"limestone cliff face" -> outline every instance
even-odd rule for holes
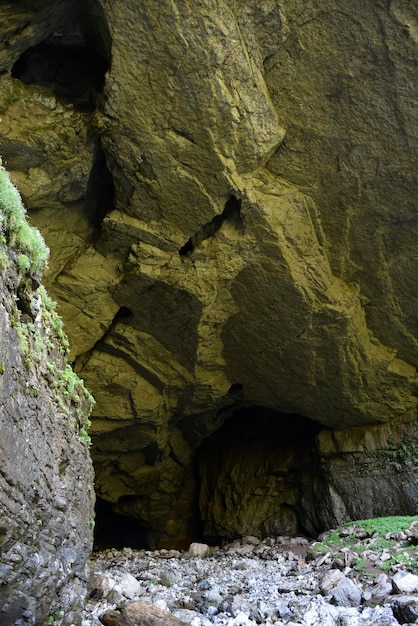
[[[417,391],[417,287],[414,280],[417,122],[417,86],[413,74],[417,59],[418,13],[414,2],[300,2],[296,0],[161,2],[90,0],[80,9],[78,3],[61,0],[52,14],[46,2],[38,10],[1,8],[8,27],[2,52],[0,149],[52,251],[49,284],[66,323],[76,367],[97,399],[92,428],[98,495],[145,525],[151,539],[172,541],[191,534],[197,496],[196,471],[200,447],[229,418],[237,420],[240,409],[256,407],[286,424],[286,415],[302,416],[330,429],[387,423],[415,409]]]
[[[0,623],[4,626],[43,624],[49,615],[54,615],[54,623],[68,625],[75,622],[77,612],[87,593],[89,573],[86,562],[91,551],[94,513],[93,471],[89,453],[88,436],[85,428],[92,399],[65,360],[65,335],[52,303],[40,281],[47,250],[38,233],[27,225],[17,192],[10,182],[4,170],[0,168],[0,483]]]

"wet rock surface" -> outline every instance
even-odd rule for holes
[[[82,616],[82,626],[98,626],[102,623],[124,626],[146,623],[173,623],[173,617],[194,626],[254,626],[258,624],[288,624],[340,626],[393,625],[415,622],[418,617],[418,595],[411,585],[415,581],[413,551],[401,563],[400,552],[403,548],[407,555],[410,543],[406,535],[397,538],[392,536],[390,548],[377,547],[364,556],[368,543],[378,541],[378,532],[359,540],[360,529],[347,526],[338,536],[342,543],[329,548],[327,541],[313,542],[303,537],[272,537],[262,540],[249,536],[220,548],[193,544],[188,551],[164,550],[149,551],[126,548],[120,550],[110,549],[95,553],[93,559],[94,575],[91,594]],[[347,532],[354,543],[362,542],[355,551],[345,547]],[[406,584],[401,592],[403,579]]]

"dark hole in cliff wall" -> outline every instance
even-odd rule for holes
[[[136,549],[140,549],[147,545],[147,540],[146,531],[144,527],[138,520],[119,513],[113,510],[112,505],[101,498],[96,498],[96,520],[94,536],[94,550],[100,550],[111,547],[117,548],[130,547]]]
[[[56,96],[67,99],[77,107],[90,109],[95,107],[97,98],[103,87],[105,74],[109,67],[110,53],[110,37],[105,20],[96,2],[75,3],[74,17],[62,25],[60,30],[52,33],[42,41],[26,50],[15,63],[12,69],[12,76],[28,84],[37,84],[51,89]]]
[[[97,228],[101,225],[104,218],[114,207],[114,185],[112,176],[107,166],[105,154],[100,141],[97,139],[93,154],[92,165],[90,172],[83,204],[83,211],[89,222],[93,226]]]
[[[199,504],[204,536],[207,541],[214,542],[246,535],[268,536],[283,535],[292,535],[309,532],[306,522],[310,515],[306,508],[310,509],[315,506],[310,500],[313,483],[318,470],[315,458],[315,437],[321,428],[319,424],[299,415],[288,415],[260,407],[240,409],[217,431],[210,437],[206,439],[197,454],[197,463],[199,479]]]

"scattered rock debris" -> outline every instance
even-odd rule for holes
[[[320,541],[313,542],[303,537],[271,537],[261,540],[254,537],[245,537],[221,548],[193,543],[188,551],[158,550],[109,549],[93,555],[94,577],[90,598],[82,614],[81,626],[134,626],[141,624],[189,624],[196,626],[316,625],[345,626],[393,625],[418,622],[418,571],[414,546],[415,526],[406,527],[402,532],[371,532],[359,522],[325,534]]]

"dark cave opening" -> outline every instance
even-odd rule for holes
[[[96,228],[100,227],[105,216],[113,210],[114,206],[114,185],[113,178],[107,166],[105,154],[99,138],[94,146],[92,164],[87,184],[83,205],[83,211],[90,224]]]
[[[15,63],[12,68],[12,76],[28,84],[35,84],[49,88],[58,97],[64,98],[79,108],[92,109],[96,106],[97,98],[103,87],[106,72],[110,64],[110,36],[104,18],[99,13],[96,3],[81,3],[76,3],[76,9],[73,19],[64,24],[59,32],[53,32],[42,41],[26,50]]]
[[[248,535],[265,536],[307,534],[317,534],[313,520],[315,505],[313,494],[313,483],[318,472],[315,450],[315,437],[321,429],[321,425],[303,416],[284,414],[261,407],[252,407],[238,410],[212,435],[205,440],[197,453],[197,468],[199,487],[199,506],[204,539],[211,544]]]
[[[147,538],[146,529],[138,520],[114,511],[112,504],[100,498],[96,498],[96,519],[94,535],[94,550],[96,551],[108,548],[119,548],[129,547],[135,549],[141,549],[147,546]]]
[[[320,424],[300,415],[284,414],[274,410],[258,406],[233,409],[230,405],[230,411],[219,413],[222,425],[208,435],[203,434],[210,426],[206,416],[184,419],[180,430],[195,454],[183,465],[183,473],[167,476],[161,473],[158,454],[146,457],[138,453],[139,463],[148,465],[150,482],[156,481],[149,495],[121,495],[116,506],[97,498],[96,511],[95,550],[107,547],[143,549],[170,548],[185,549],[194,541],[202,541],[214,545],[220,545],[237,538],[250,535],[259,537],[304,535],[314,537],[324,529],[319,514],[322,474],[316,446],[316,437],[323,428]],[[159,489],[159,485],[178,485],[178,491],[168,492]],[[237,384],[231,390],[240,393],[241,385]],[[174,465],[180,465],[177,457]],[[154,513],[160,511],[159,519]],[[133,428],[132,439],[136,436]],[[151,471],[155,467],[156,475]]]

